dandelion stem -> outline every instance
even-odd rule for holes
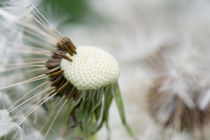
[[[72,112],[74,105],[75,105],[73,100],[70,100],[70,103],[66,114],[64,119],[64,123],[63,130],[61,135],[64,136],[66,128],[67,128],[68,120],[70,116],[70,115]]]
[[[53,27],[51,23],[39,12],[40,11],[35,8],[34,9],[34,10],[35,11],[33,11],[36,16],[40,19],[40,22],[41,20],[43,24],[47,25],[51,27]],[[57,32],[58,36],[62,36],[60,32],[57,30],[55,29],[57,28],[53,28],[56,34]],[[44,20],[42,20],[42,19],[43,19]],[[44,22],[45,22],[46,23],[44,23]]]
[[[127,125],[125,114],[124,107],[122,99],[120,92],[119,86],[118,83],[115,83],[114,87],[112,88],[114,88],[113,95],[115,99],[117,107],[119,111],[121,118],[121,120],[126,130],[130,136],[134,137],[134,134],[132,130],[128,124]]]
[[[34,38],[30,36],[25,36],[24,34],[23,38],[26,40],[38,45],[42,47],[47,50],[53,50],[53,47],[51,47],[54,46],[55,44],[48,42],[40,40],[41,39]],[[52,46],[51,46],[48,45],[52,45]]]
[[[67,98],[60,108],[56,114],[48,129],[45,135],[45,140],[47,138],[48,134],[52,127],[56,119],[63,108],[66,103],[67,103],[68,99]]]
[[[193,126],[194,130],[194,136],[195,140],[201,140],[201,133],[200,120],[199,121],[200,117],[199,115],[200,115],[198,111],[195,109],[194,109],[193,113],[194,121],[193,125],[195,126]]]
[[[21,106],[27,102],[37,97],[38,96],[43,94],[47,91],[52,89],[53,88],[49,87],[48,88],[40,92],[26,100],[22,103],[8,111],[9,113],[13,111]]]
[[[13,107],[17,104],[23,99],[37,89],[50,82],[47,81],[35,87],[36,87],[29,91],[28,93],[27,93],[15,102],[13,105],[11,105],[8,110],[10,112],[12,111],[11,109],[12,109],[12,107]],[[11,110],[11,111],[10,111]]]
[[[30,62],[16,63],[9,63],[5,64],[5,67],[9,67],[7,68],[14,66],[20,66],[27,65],[40,64],[44,64],[47,62],[43,61],[38,61],[36,62]]]
[[[45,127],[48,123],[50,119],[54,114],[57,108],[63,100],[65,97],[64,95],[55,105],[53,110],[50,114],[47,120],[46,122],[45,120],[45,122],[42,128],[41,127],[41,132],[44,132]]]
[[[45,24],[41,22],[40,22],[41,18],[37,14],[36,12],[33,13],[36,15],[37,18],[34,17],[32,17],[37,23],[40,24],[45,30],[48,31],[48,33],[50,33],[51,35],[55,36],[57,39],[60,40],[62,37],[61,35],[59,35],[54,32],[52,30],[50,30],[50,28]],[[55,28],[53,28],[55,30]],[[37,18],[39,18],[37,19]],[[39,19],[39,20],[38,20]],[[56,31],[57,31],[57,30]]]
[[[45,74],[41,74],[41,75],[28,79],[24,81],[19,82],[14,84],[2,87],[0,87],[0,90],[9,88],[23,84],[29,83],[40,80],[48,78]]]
[[[37,37],[41,39],[44,39],[42,38],[40,37],[45,37],[49,39],[53,39],[51,40],[55,42],[58,41],[52,36],[46,33],[39,28],[33,25],[21,22],[16,21],[18,22],[16,23],[24,27],[25,27],[26,30],[24,31],[28,31],[27,32],[32,34]]]
[[[23,51],[23,48],[15,49],[11,49],[7,48],[7,49],[4,50],[6,51],[15,52],[27,54],[34,54],[39,55],[50,56],[50,54],[51,56],[50,51],[44,50],[40,51],[28,50],[24,49]]]
[[[47,68],[35,68],[37,69],[28,70],[23,72],[22,74],[25,75],[34,74],[36,72],[40,72],[45,73],[46,69]]]
[[[25,121],[26,117],[27,118],[37,109],[43,104],[47,101],[54,97],[56,94],[55,92],[54,94],[49,97],[45,97],[43,98],[44,100],[40,102],[36,105],[35,106],[34,110],[33,108],[32,111],[29,112],[20,123],[17,124],[20,125]],[[56,91],[54,90],[49,93],[47,94],[50,94]]]
[[[10,72],[9,71],[15,70],[19,68],[19,69],[26,68],[36,67],[40,67],[45,68],[44,65],[23,65],[21,66],[22,65],[18,66],[12,67],[2,70],[1,72],[0,70],[0,73]]]

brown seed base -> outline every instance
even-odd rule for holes
[[[72,56],[77,53],[76,50],[76,48],[69,38],[64,37],[61,41],[57,43],[57,49],[53,51],[52,50],[52,54],[51,59],[48,59],[45,65],[48,70],[46,73],[48,76],[51,82],[52,87],[55,87],[57,95],[60,96],[65,96],[69,99],[73,97],[75,101],[76,100],[77,100],[80,94],[79,90],[76,89],[64,76],[63,72],[64,72],[61,68],[60,64],[62,59],[65,59],[71,62],[72,62],[72,59],[68,56],[65,54],[69,53],[71,57]]]
[[[166,78],[159,78],[154,82],[154,86],[150,89],[148,96],[148,110],[151,115],[153,118],[155,120],[162,124],[167,128],[171,128],[175,129],[179,131],[187,130],[190,131],[194,131],[194,132],[197,136],[199,132],[203,127],[203,126],[209,122],[210,114],[210,105],[204,110],[200,110],[197,106],[193,109],[189,108],[184,102],[183,100],[174,94],[170,93],[172,91],[161,91],[159,90],[165,79]],[[160,116],[159,117],[160,112],[165,115],[161,121]],[[164,112],[169,112],[165,114],[164,113]]]

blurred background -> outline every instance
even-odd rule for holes
[[[210,30],[210,1],[206,0],[113,0],[43,0],[39,8],[50,21],[54,23],[62,33],[71,38],[76,45],[92,45],[100,47],[110,52],[118,59],[121,68],[120,85],[125,106],[128,121],[137,136],[138,140],[155,140],[162,139],[160,126],[157,125],[149,116],[146,109],[147,104],[146,99],[147,90],[151,83],[151,75],[148,75],[145,71],[142,64],[148,56],[150,56],[161,46],[167,43],[194,46],[198,46],[202,49],[204,47],[208,48],[209,44]],[[111,136],[113,140],[121,139],[122,140],[129,140],[129,137],[121,124],[115,104],[112,104],[110,115]],[[173,140],[182,140],[193,139],[190,135],[185,133],[175,135]],[[100,140],[106,139],[106,133],[105,128],[100,131],[98,136]]]

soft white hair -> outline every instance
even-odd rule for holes
[[[0,85],[5,85],[5,83],[14,83],[19,78],[24,78],[24,75],[19,72],[18,70],[10,74],[3,75],[3,72],[8,70],[6,69],[11,62],[13,66],[14,65],[19,62],[23,62],[23,58],[24,56],[22,52],[26,50],[30,50],[37,49],[31,47],[26,43],[28,40],[24,38],[24,32],[27,31],[32,34],[39,35],[40,31],[38,27],[41,26],[41,21],[37,18],[40,18],[40,14],[36,8],[40,0],[8,0],[6,1],[1,1],[0,14],[0,57],[1,55],[0,64],[1,64],[0,69],[1,76],[0,79]],[[12,139],[22,140],[30,138],[38,139],[42,139],[41,134],[32,126],[30,121],[26,119],[24,125],[27,125],[27,132],[15,122],[14,119],[18,120],[25,117],[23,110],[18,110],[18,115],[11,117],[7,109],[10,106],[14,105],[18,98],[22,97],[28,87],[22,86],[20,88],[15,88],[16,94],[11,96],[9,91],[0,92],[0,103],[4,106],[0,108],[0,138],[3,138],[9,135],[9,139],[12,135]],[[50,31],[44,34],[44,30],[42,35],[50,37],[44,41],[50,42],[52,38],[49,34]],[[30,106],[29,104],[28,108],[29,110]],[[16,93],[20,90],[21,92]]]

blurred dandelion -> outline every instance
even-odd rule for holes
[[[109,130],[108,120],[109,110],[113,98],[115,99],[123,124],[130,135],[134,136],[126,121],[123,105],[118,84],[119,72],[119,66],[115,58],[105,51],[96,47],[88,46],[79,46],[77,49],[70,39],[64,36],[35,8],[39,1],[22,0],[17,2],[13,0],[1,2],[0,13],[1,20],[0,25],[1,35],[0,33],[2,55],[0,90],[8,94],[8,98],[12,98],[10,103],[5,103],[3,107],[2,114],[0,120],[0,130],[10,122],[12,126],[4,130],[8,132],[1,131],[0,136],[10,138],[9,132],[14,128],[13,125],[18,127],[25,134],[24,138],[33,136],[34,139],[52,139],[64,138],[73,138],[90,139],[105,123]],[[57,120],[62,120],[62,124],[56,126],[55,130],[50,131]],[[28,125],[30,124],[30,120],[33,120],[31,125],[34,126],[29,133]],[[54,134],[59,134],[56,138]],[[31,131],[36,129],[39,131]],[[68,131],[71,131],[69,135]]]
[[[209,60],[208,56],[203,56],[205,49],[205,53],[209,53],[209,49],[206,47],[202,47],[204,48],[194,46],[188,42],[182,43],[169,43],[162,46],[150,57],[146,59],[146,64],[149,65],[150,69],[154,75],[152,85],[149,91],[148,98],[148,109],[153,119],[160,123],[164,127],[166,128],[165,135],[165,139],[172,139],[175,132],[186,132],[192,134],[193,138],[189,138],[197,140],[207,139],[205,131],[208,127],[210,114],[209,105],[210,105],[209,90],[210,81],[209,80],[209,66],[203,64],[207,64]]]

